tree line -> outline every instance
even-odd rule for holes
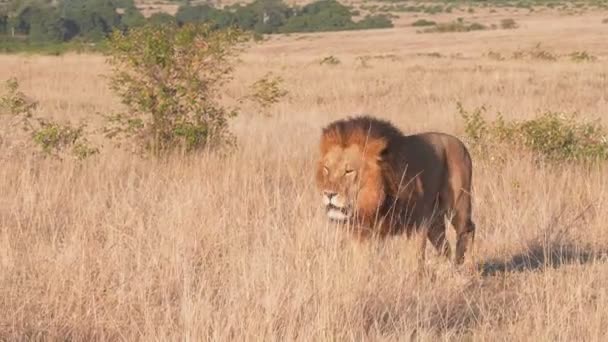
[[[8,2],[0,0],[0,36],[16,39],[23,39],[33,42],[66,42],[76,39],[93,42],[104,39],[114,30],[126,31],[132,28],[147,24],[158,25],[170,23],[179,24],[209,22],[216,28],[236,27],[262,34],[281,33],[330,31],[392,27],[391,19],[384,15],[371,15],[355,20],[359,13],[335,0],[320,0],[301,7],[290,7],[281,0],[257,0],[245,5],[238,4],[221,8],[216,8],[209,5],[181,5],[175,16],[165,13],[156,13],[146,19],[136,6],[133,0],[13,0]]]

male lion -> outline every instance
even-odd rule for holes
[[[445,236],[446,231],[444,214],[452,214],[451,221],[457,235],[455,265],[463,263],[465,251],[473,245],[475,226],[471,217],[472,206],[470,197],[472,174],[472,162],[468,150],[458,138],[444,133],[429,132],[407,136],[389,122],[367,116],[363,116],[335,121],[323,129],[320,144],[320,153],[316,173],[317,188],[322,192],[322,201],[330,220],[351,224],[360,240],[370,236],[385,236],[405,232],[408,237],[414,232],[418,237],[418,261],[423,265],[427,237],[441,255],[450,258],[451,252]]]

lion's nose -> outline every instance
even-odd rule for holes
[[[326,197],[330,200],[338,193],[331,191],[324,190],[326,191],[323,192]]]

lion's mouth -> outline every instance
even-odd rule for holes
[[[343,222],[347,221],[349,216],[348,213],[347,209],[342,207],[338,207],[332,204],[328,204],[327,206],[326,204],[326,212],[328,217],[331,221],[338,222]]]

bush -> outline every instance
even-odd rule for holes
[[[377,15],[368,15],[360,21],[355,23],[355,29],[360,29],[362,30],[367,29],[371,29],[390,28],[394,26],[390,18],[387,15],[379,14]]]
[[[117,12],[117,8],[112,0],[89,0],[87,1],[64,1],[61,5],[61,11],[63,16],[73,22],[77,28],[78,35],[88,40],[96,41],[104,38],[116,27],[120,26],[120,16]]]
[[[341,63],[341,61],[336,57],[332,55],[325,57],[318,63],[321,65],[327,64],[328,65],[336,65]]]
[[[58,156],[62,150],[70,149],[72,155],[79,159],[84,159],[99,152],[98,148],[91,147],[84,136],[84,130],[86,126],[82,125],[78,127],[73,127],[70,125],[64,125],[51,121],[38,119],[40,127],[33,132],[33,139],[36,144],[40,146],[45,153]]]
[[[569,54],[571,60],[577,62],[587,62],[594,61],[598,58],[594,56],[585,51],[576,51]]]
[[[151,25],[161,26],[164,25],[173,25],[177,22],[176,21],[175,17],[174,17],[169,14],[161,12],[157,12],[152,15],[147,19],[147,23]]]
[[[228,128],[228,120],[237,115],[236,111],[218,105],[220,87],[229,79],[233,70],[231,59],[238,49],[238,44],[249,38],[242,31],[233,29],[213,30],[208,24],[186,24],[180,27],[173,25],[156,26],[148,25],[131,30],[127,33],[115,32],[110,39],[110,62],[112,66],[111,86],[129,109],[128,113],[110,116],[110,125],[107,129],[107,136],[112,137],[123,134],[135,138],[136,149],[149,151],[156,155],[177,148],[190,151],[204,147],[219,147],[226,144],[230,145],[234,139]]]
[[[0,35],[4,34],[8,34],[8,16],[4,14],[0,13]]]
[[[508,122],[499,114],[497,120],[488,123],[483,117],[484,107],[478,108],[471,112],[464,110],[462,106],[458,104],[459,113],[465,124],[465,134],[475,148],[481,148],[487,153],[494,147],[500,145],[507,145],[511,147],[528,150],[549,161],[579,161],[608,160],[608,134],[598,122],[579,122],[574,114],[559,113],[548,111],[530,120]]]
[[[466,32],[480,30],[484,30],[488,28],[479,23],[465,23],[460,17],[459,20],[453,22],[447,23],[437,23],[434,27],[423,30],[424,33],[435,33],[456,32]]]
[[[418,27],[428,26],[432,26],[436,25],[436,22],[424,19],[419,19],[412,23],[411,26]]]
[[[551,51],[542,48],[540,42],[533,47],[527,50],[519,49],[513,53],[512,58],[515,59],[522,59],[527,58],[535,60],[553,61],[557,60],[559,56]]]
[[[514,29],[518,27],[518,25],[515,21],[514,19],[508,18],[506,19],[502,19],[500,24],[501,28],[506,29]]]
[[[53,155],[59,158],[66,154],[70,154],[79,159],[83,159],[99,152],[96,147],[91,146],[85,136],[85,125],[74,127],[68,124],[60,124],[44,118],[35,116],[38,103],[28,97],[19,90],[19,85],[17,79],[9,79],[6,83],[6,93],[0,97],[0,114],[9,115],[8,124],[2,127],[4,132],[2,139],[10,134],[12,139],[18,140],[20,133],[24,132],[30,135],[33,142],[41,148],[43,152],[49,155]],[[21,129],[14,129],[20,125]]]
[[[275,77],[268,73],[250,86],[252,93],[248,98],[258,105],[265,115],[268,115],[268,110],[271,106],[280,101],[281,98],[285,97],[288,93],[282,86],[283,79],[277,76]]]
[[[146,23],[146,19],[138,9],[134,7],[127,7],[124,13],[121,17],[121,24],[124,30],[130,28],[144,25]]]

